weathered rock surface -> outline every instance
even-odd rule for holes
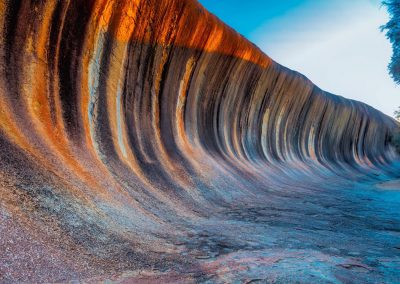
[[[38,0],[5,0],[0,5],[0,282],[58,282],[81,280],[96,282],[100,280],[172,282],[319,282],[396,282],[400,276],[400,191],[392,180],[400,178],[398,157],[389,143],[391,133],[399,124],[367,105],[323,92],[304,76],[279,65],[192,0],[82,0],[74,1]],[[390,190],[381,184],[390,184]]]

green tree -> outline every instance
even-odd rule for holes
[[[394,111],[394,116],[396,119],[397,120],[400,122],[400,106],[397,111],[396,109],[395,113]]]
[[[383,2],[383,5],[387,6],[389,14],[390,14],[390,18],[389,22],[385,25],[381,27],[382,31],[386,31],[386,36],[390,41],[392,45],[393,54],[392,55],[391,61],[389,64],[389,71],[392,77],[397,84],[400,84],[400,0],[388,0]]]
[[[391,61],[388,66],[390,75],[394,80],[397,84],[400,84],[400,0],[387,0],[382,2],[387,8],[390,15],[390,19],[388,23],[381,27],[382,31],[386,31],[386,35],[392,45],[393,54],[392,55]],[[393,113],[396,120],[400,121],[400,107]]]

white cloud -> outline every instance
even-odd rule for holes
[[[378,28],[387,21],[388,17],[385,9],[380,7],[377,1],[354,0],[351,5],[348,1],[335,0],[328,3],[323,1],[318,4],[310,3],[295,10],[283,16],[269,21],[249,38],[254,42],[270,56],[279,63],[304,74],[321,88],[332,93],[364,102],[376,108],[389,115],[393,115],[394,110],[400,105],[400,87],[395,85],[387,71],[387,66],[391,56],[391,47],[384,35]]]

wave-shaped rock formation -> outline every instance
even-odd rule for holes
[[[367,105],[324,92],[303,76],[277,64],[233,30],[226,26],[194,0],[111,0],[67,1],[45,0],[5,0],[0,5],[0,282],[61,282],[74,280],[97,281],[107,279],[132,282],[144,280],[158,282],[244,282],[254,280],[316,282],[391,282],[399,278],[400,252],[400,197],[396,181],[399,174],[398,157],[390,144],[391,133],[399,126],[395,121]]]

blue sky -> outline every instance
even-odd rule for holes
[[[394,110],[400,105],[400,87],[395,84],[388,74],[387,68],[391,55],[391,45],[378,28],[388,20],[387,12],[378,0],[255,0],[248,1],[237,0],[199,0],[205,7],[258,46],[273,59],[281,64],[304,74],[317,85],[321,88],[332,93],[367,103],[389,115],[393,115]]]

